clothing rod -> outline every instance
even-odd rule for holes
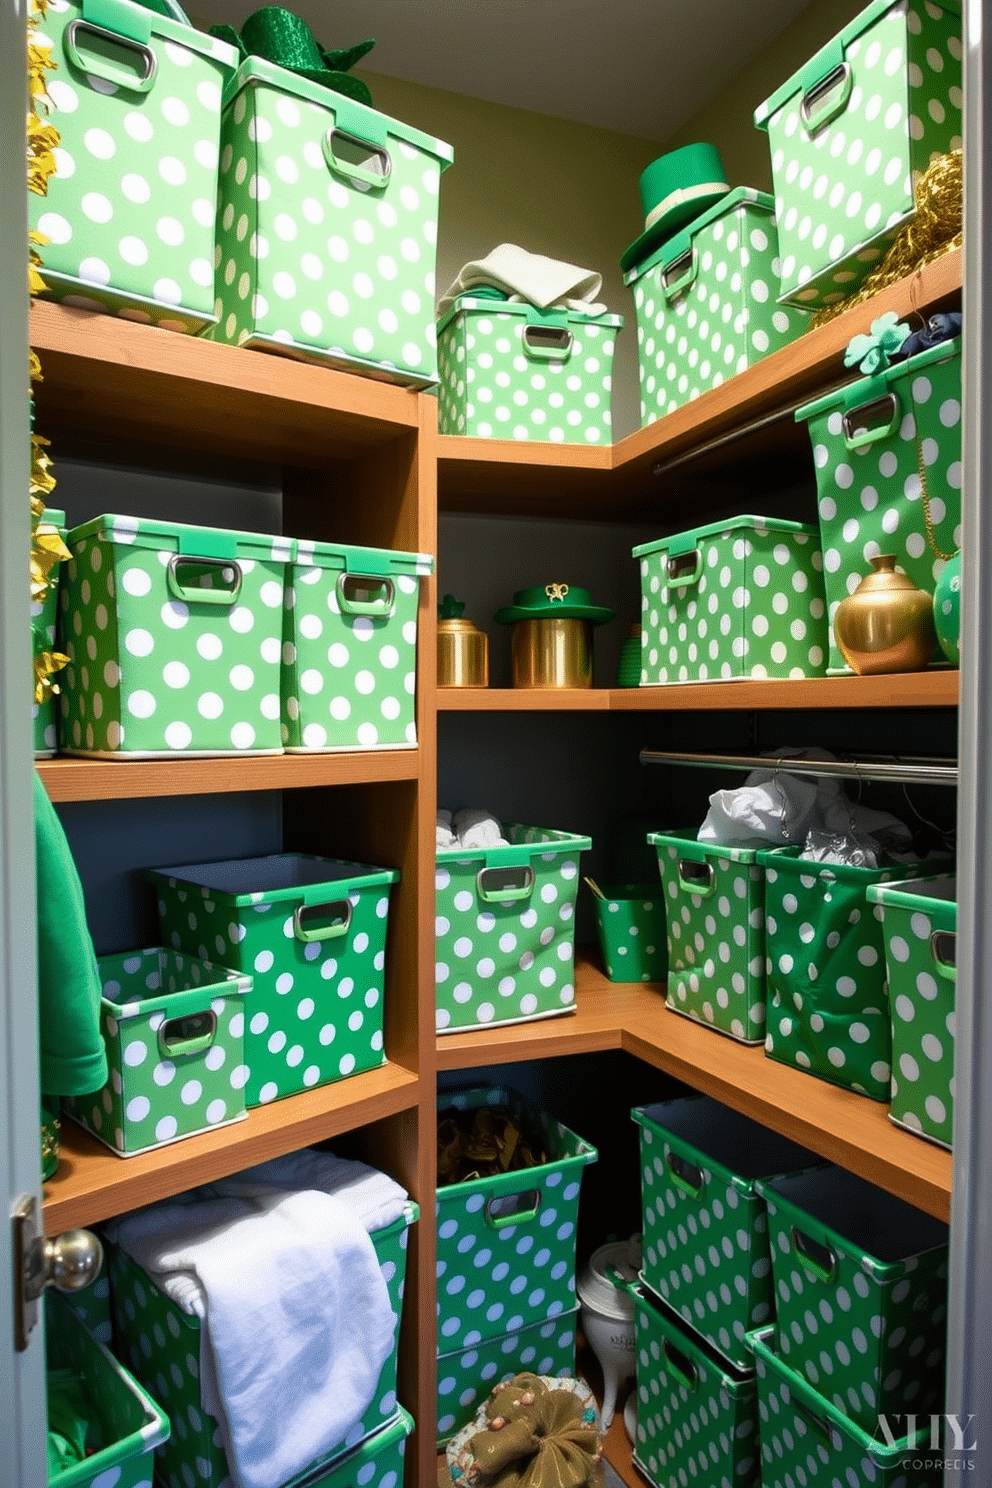
[[[767,770],[775,774],[782,772],[813,777],[845,777],[868,781],[954,786],[958,784],[958,766],[955,760],[881,756],[850,760],[810,760],[777,756],[751,756],[669,752],[645,749],[641,751],[639,758],[642,764],[671,764],[705,768],[716,767],[746,770]]]

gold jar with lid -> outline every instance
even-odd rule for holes
[[[440,604],[437,632],[437,687],[488,687],[489,678],[488,636],[463,614],[465,604],[446,594]]]

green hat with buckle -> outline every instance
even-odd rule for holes
[[[641,262],[658,246],[703,213],[730,190],[719,151],[710,143],[694,143],[668,153],[653,161],[643,172],[638,183],[645,219],[644,231],[622,254],[619,265],[624,272]]]
[[[512,604],[499,610],[494,617],[497,623],[508,624],[523,620],[536,620],[544,618],[557,618],[587,620],[597,626],[615,619],[615,612],[608,608],[591,604],[589,589],[563,583],[549,583],[519,590],[514,593]]]

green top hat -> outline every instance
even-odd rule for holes
[[[657,246],[705,211],[730,190],[720,154],[714,145],[695,142],[655,159],[641,174],[639,188],[645,219],[644,232],[621,254],[620,265],[624,272],[647,257]]]
[[[211,26],[210,33],[234,46],[243,60],[255,55],[294,72],[305,78],[371,106],[371,94],[363,80],[348,75],[350,71],[375,45],[374,40],[366,40],[346,49],[328,50],[320,46],[305,20],[281,6],[271,5],[257,10],[243,21],[240,36],[230,24]]]
[[[499,610],[494,617],[499,624],[511,624],[517,621],[547,618],[566,618],[588,620],[597,625],[613,620],[614,612],[609,608],[592,605],[588,589],[561,583],[550,583],[545,585],[526,588],[515,592],[512,605]]]

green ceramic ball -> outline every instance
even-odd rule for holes
[[[946,658],[955,666],[960,665],[960,589],[961,579],[960,554],[956,554],[945,565],[937,581],[934,596],[934,622],[939,645]]]

